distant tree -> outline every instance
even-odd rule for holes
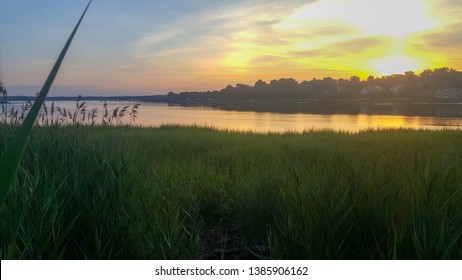
[[[278,84],[279,82],[279,87],[283,92],[284,98],[295,98],[299,97],[298,94],[298,83],[295,79],[291,78],[281,78],[283,79],[279,79]]]
[[[221,94],[227,95],[226,98],[230,98],[230,95],[233,95],[235,93],[235,89],[232,85],[228,85],[228,86],[220,91]]]
[[[455,69],[447,68],[438,68],[433,70],[427,69],[420,73],[419,78],[419,92],[420,92],[427,96],[433,96],[436,91],[441,88],[462,88],[462,72],[456,71]]]
[[[299,84],[300,93],[302,98],[311,98],[315,97],[314,94],[314,90],[313,83],[310,81],[304,81]]]
[[[268,82],[267,84],[266,82],[259,79],[256,83],[255,82],[254,88],[258,90],[267,90],[268,86]]]
[[[445,68],[434,69],[434,70],[431,77],[432,85],[433,85],[435,89],[446,87],[452,87],[451,83],[450,82],[450,78],[449,72],[450,74],[450,69],[445,67]]]
[[[253,88],[254,97],[257,98],[264,98],[266,94],[267,96],[269,93],[269,84],[264,81],[260,80],[258,80],[255,84]]]
[[[235,89],[235,95],[236,95],[240,98],[250,97],[252,94],[252,87],[248,85],[240,83],[237,83]]]
[[[404,90],[403,94],[406,96],[414,96],[418,95],[418,91],[419,77],[412,71],[408,71],[404,73]]]
[[[271,79],[269,86],[269,98],[273,99],[279,97],[281,94],[282,96],[282,90],[280,86],[279,80],[274,80],[276,79],[272,80]]]
[[[339,96],[344,97],[348,97],[349,81],[349,80],[341,78],[337,80],[337,91],[339,95]]]
[[[360,79],[358,76],[351,76],[349,80],[350,80],[351,83],[360,83],[361,80]]]
[[[433,72],[431,69],[427,69],[423,71],[422,71],[420,75],[419,76],[420,80],[423,82],[429,80]]]
[[[348,96],[350,97],[354,97],[358,95],[361,90],[362,86],[361,85],[361,81],[359,77],[357,76],[351,76],[349,80],[350,82],[347,92]]]
[[[330,77],[324,77],[321,84],[321,91],[322,91],[324,95],[332,96],[337,94],[337,80],[334,79]]]
[[[375,81],[375,80],[374,76],[370,75],[369,75],[367,79],[367,83],[370,85],[373,85]]]

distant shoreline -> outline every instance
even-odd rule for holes
[[[376,98],[372,99],[350,98],[323,98],[301,99],[286,99],[260,100],[256,99],[216,100],[165,100],[164,96],[113,96],[101,97],[87,96],[82,98],[81,101],[106,102],[119,102],[146,104],[167,104],[171,106],[203,107],[231,111],[295,114],[313,114],[332,115],[336,114],[353,115],[395,115],[410,116],[433,117],[462,117],[462,99],[418,98]],[[65,97],[51,97],[47,98],[46,102],[74,102],[78,98],[75,96],[67,96]],[[33,101],[35,97],[10,97],[9,100],[15,102],[24,102]]]
[[[383,103],[404,104],[447,104],[462,105],[462,99],[458,98],[401,98],[331,98],[317,98],[295,99],[251,99],[217,100],[169,100],[163,95],[151,95],[149,96],[82,96],[80,100],[87,101],[109,101],[133,102],[154,103],[162,103],[184,105],[199,105],[222,104],[296,104],[319,103],[352,103],[375,104]],[[75,101],[79,96],[53,96],[46,98],[46,101]],[[16,102],[22,101],[26,102],[35,100],[36,96],[8,96],[8,100]]]

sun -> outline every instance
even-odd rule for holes
[[[377,75],[384,76],[395,74],[401,74],[407,71],[413,71],[420,70],[423,66],[421,61],[419,59],[399,53],[394,54],[389,56],[376,59],[372,61],[371,69],[376,72]]]

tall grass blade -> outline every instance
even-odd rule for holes
[[[9,142],[6,146],[5,152],[3,156],[0,160],[0,210],[1,210],[5,202],[11,187],[11,185],[17,170],[34,123],[42,105],[56,76],[63,60],[78,28],[86,13],[92,1],[90,0],[78,22],[67,41],[63,49],[53,67],[47,79],[28,114],[17,133]]]

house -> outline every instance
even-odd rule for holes
[[[462,89],[460,88],[441,88],[437,90],[434,95],[435,98],[452,99],[462,99]]]
[[[382,87],[378,86],[366,86],[362,88],[360,92],[361,95],[368,95],[372,93],[379,93],[384,91]]]

